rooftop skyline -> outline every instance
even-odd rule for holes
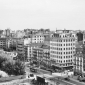
[[[65,29],[63,28],[70,30],[70,29],[73,30],[84,30],[85,26],[84,21],[85,23],[85,0],[0,0],[0,29],[4,29],[9,28],[13,30],[22,30],[27,28],[38,29],[42,28],[47,29],[56,30],[56,28],[59,29]]]

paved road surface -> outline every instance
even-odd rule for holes
[[[26,68],[26,70],[28,73],[32,73],[36,75],[44,76],[44,74],[46,74],[48,72],[49,76],[50,75],[48,71],[47,71],[41,70],[43,69],[38,70],[38,73],[36,73],[30,72],[29,68]],[[73,83],[70,83],[66,81],[61,81],[60,79],[60,81],[56,79],[56,81],[51,81],[52,83],[55,82],[54,83],[59,81],[60,82],[66,85],[66,84],[71,85],[73,85]]]
[[[54,83],[56,79],[56,81],[59,81],[65,84],[66,85],[66,84],[69,85],[85,85],[85,83],[84,83],[74,80],[71,79],[70,81],[63,80],[59,80],[56,78],[55,77]],[[41,69],[38,69],[38,73],[36,73],[30,72],[36,75],[40,75],[49,74],[50,76],[49,72]],[[26,68],[26,70],[29,74],[30,71],[29,68]]]

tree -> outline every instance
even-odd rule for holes
[[[24,68],[25,68],[24,64],[20,61],[16,61],[13,63],[9,61],[4,61],[6,62],[3,62],[2,66],[2,70],[9,74],[10,75],[23,75],[25,71]]]
[[[9,75],[13,74],[13,68],[14,70],[13,65],[14,64],[8,61],[6,61],[2,63],[4,64],[3,65],[2,70],[9,74]]]
[[[16,61],[14,65],[14,70],[13,68],[14,75],[23,75],[25,71],[25,69],[24,71],[25,67],[24,64],[20,61]]]
[[[2,57],[1,55],[0,58],[0,67],[2,70],[3,65],[1,64],[7,60],[7,59]]]

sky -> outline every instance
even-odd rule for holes
[[[85,28],[85,0],[0,0],[0,29],[5,29],[9,28],[13,30],[21,30],[29,28],[36,29],[45,28],[43,29],[48,29],[48,28],[52,30],[60,29],[77,30],[84,30]]]

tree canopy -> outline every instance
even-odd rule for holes
[[[23,75],[25,71],[24,68],[25,68],[24,64],[20,61],[17,61],[13,62],[12,60],[12,62],[5,58],[1,57],[0,58],[0,68],[3,72],[4,71],[10,75]]]

